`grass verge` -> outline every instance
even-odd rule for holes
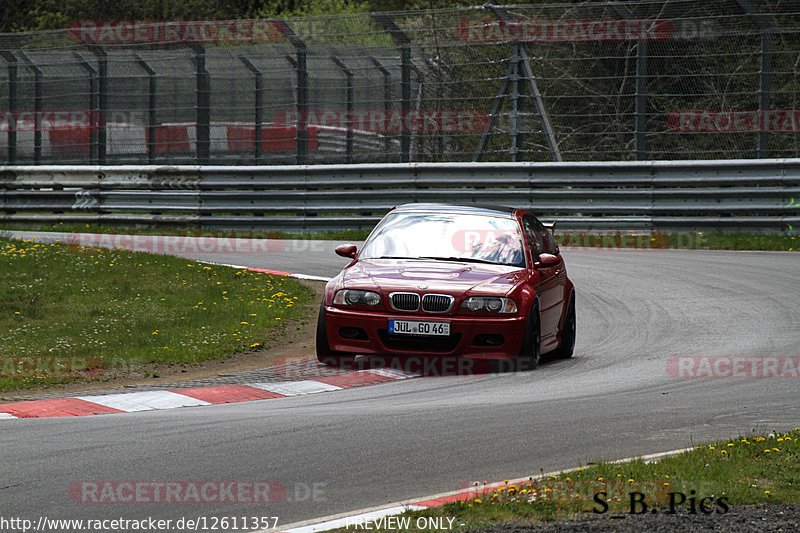
[[[596,248],[655,249],[705,249],[730,250],[797,251],[800,247],[800,236],[794,232],[778,234],[733,233],[719,232],[686,232],[674,233],[639,231],[590,231],[562,230],[557,227],[554,236],[560,246]],[[197,237],[316,240],[363,241],[369,234],[371,230],[353,230],[313,233],[288,233],[276,231],[226,231],[194,228],[108,227],[85,224],[69,224],[35,225],[6,222],[1,228],[5,230],[20,230],[53,231],[75,233],[93,233],[188,236]]]
[[[464,499],[424,510],[406,512],[399,517],[410,517],[410,524],[417,524],[417,518],[454,518],[455,530],[477,530],[561,520],[583,519],[605,515],[630,515],[650,513],[656,508],[656,514],[690,513],[699,515],[726,514],[732,507],[756,504],[799,504],[800,498],[800,427],[785,433],[776,432],[763,436],[752,435],[701,446],[652,462],[640,459],[617,463],[602,462],[560,474],[516,484],[505,482],[496,487],[488,488],[478,485]]]
[[[277,231],[235,230],[211,230],[199,228],[161,227],[111,227],[72,223],[63,223],[43,225],[4,222],[0,228],[0,231],[8,231],[19,230],[51,232],[84,233],[128,234],[139,235],[160,235],[202,237],[231,238],[276,239],[361,241],[365,239],[371,230],[350,230],[314,233],[289,233]]]
[[[168,256],[4,239],[0,237],[0,392],[85,379],[102,379],[104,370],[143,364],[194,364],[259,349],[273,340],[289,320],[301,318],[300,309],[313,298],[313,290],[294,279],[205,264]]]

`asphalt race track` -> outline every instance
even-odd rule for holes
[[[453,490],[472,480],[499,480],[578,466],[599,459],[614,459],[682,448],[709,440],[758,431],[784,430],[800,425],[799,379],[751,378],[681,379],[668,375],[667,362],[673,356],[800,356],[800,253],[566,250],[563,255],[577,290],[578,342],[572,360],[547,362],[534,371],[466,377],[423,378],[327,393],[273,400],[118,415],[0,421],[0,508],[3,516],[30,518],[170,518],[210,516],[277,516],[282,524]],[[273,504],[78,504],[69,498],[69,486],[84,480],[107,481],[277,481],[287,487],[287,498]],[[206,258],[219,262],[327,276],[334,275],[344,261],[331,253],[336,242],[287,248],[276,254],[237,254]]]

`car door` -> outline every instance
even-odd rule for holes
[[[541,338],[543,347],[555,342],[560,318],[563,306],[563,297],[565,282],[565,277],[562,273],[564,267],[562,259],[557,265],[546,267],[537,265],[540,253],[549,253],[560,257],[557,246],[552,237],[551,233],[533,215],[524,215],[522,219],[523,230],[529,245],[534,263],[531,267],[539,273],[539,277],[532,277],[539,282],[535,288],[538,296],[541,320]]]

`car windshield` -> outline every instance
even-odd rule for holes
[[[359,255],[359,259],[393,258],[426,259],[488,263],[521,266],[525,266],[521,234],[518,224],[515,219],[469,214],[435,213],[396,213],[386,218],[367,242]]]

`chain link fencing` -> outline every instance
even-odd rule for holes
[[[279,20],[126,22],[122,21],[76,21],[68,30],[0,35],[0,160],[7,164],[292,164],[503,161],[600,161],[800,157],[800,6],[790,1],[710,0],[647,1],[499,6]]]

